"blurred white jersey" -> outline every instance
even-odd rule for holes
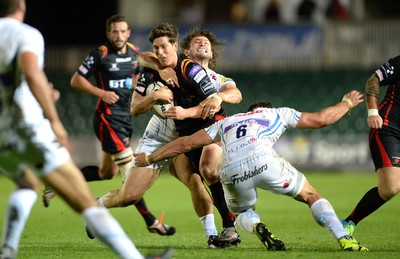
[[[36,29],[27,24],[21,23],[14,19],[10,18],[0,18],[0,30],[2,33],[2,37],[0,37],[0,48],[1,52],[0,59],[0,73],[4,73],[6,68],[11,65],[13,61],[17,55],[26,51],[33,52],[37,54],[38,58],[38,62],[43,65],[44,49],[44,40],[40,32]]]
[[[1,171],[10,177],[15,177],[24,168],[23,164],[26,163],[41,170],[37,173],[46,174],[63,164],[69,159],[69,154],[67,150],[56,142],[55,136],[51,128],[48,120],[44,118],[43,111],[31,92],[24,77],[17,64],[17,60],[19,55],[25,52],[30,52],[36,54],[39,67],[43,69],[44,59],[44,42],[42,34],[36,29],[28,25],[11,18],[0,18],[0,116],[0,167]]]
[[[14,95],[14,100],[19,106],[23,113],[24,121],[27,123],[34,123],[43,119],[44,119],[43,111],[36,99],[30,90],[26,81],[22,76],[20,85],[18,86]],[[44,41],[42,36],[39,31],[32,27],[20,23],[23,27],[29,27],[25,30],[30,34],[21,36],[21,41],[24,42],[26,41],[26,45],[20,50],[27,51],[32,52],[36,54],[39,68],[43,69],[44,65]]]
[[[19,84],[26,85],[26,81],[17,65],[17,59],[19,54],[26,52],[32,52],[36,54],[38,58],[38,63],[40,67],[43,67],[44,57],[44,41],[40,32],[36,29],[28,25],[11,18],[0,18],[0,30],[1,34],[0,41],[0,86],[1,84],[0,95],[1,116],[3,121],[7,115],[7,117],[13,117],[18,116],[19,109],[15,107],[13,100],[14,91]]]
[[[222,166],[252,156],[256,153],[264,152],[273,149],[273,146],[282,134],[289,128],[294,128],[302,113],[290,108],[259,108],[251,112],[236,114],[219,121],[207,128],[206,131],[212,139],[216,139],[217,135],[221,136],[221,141],[224,154],[224,160]]]

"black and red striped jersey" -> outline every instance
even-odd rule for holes
[[[210,95],[217,93],[217,91],[204,68],[197,63],[181,55],[182,56],[178,56],[178,61],[177,65],[174,69],[178,78],[180,87],[169,87],[174,96],[174,105],[186,108],[194,107],[198,105]],[[219,117],[226,114],[222,108],[212,119],[190,118],[182,120],[174,120],[178,134],[182,136],[190,135],[203,128],[207,127],[215,122]],[[144,68],[139,78],[139,79],[136,91],[141,95],[145,95],[147,86],[156,81],[161,81],[164,85],[168,85],[160,77],[157,71],[148,68]]]
[[[128,115],[130,114],[130,103],[133,89],[132,82],[132,76],[139,74],[140,70],[139,64],[136,59],[140,49],[128,42],[128,51],[124,54],[118,54],[109,42],[91,51],[79,67],[77,72],[88,80],[93,75],[95,79],[97,87],[107,91],[114,91],[119,97],[118,102],[112,105],[105,104],[99,97],[96,107],[96,110],[107,114]]]
[[[396,134],[400,134],[400,56],[398,56],[390,59],[380,66],[380,68],[375,71],[375,73],[379,80],[380,86],[388,86],[384,98],[379,106],[379,113],[383,120],[383,129]]]

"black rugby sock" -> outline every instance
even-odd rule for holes
[[[375,211],[379,208],[384,204],[387,202],[381,198],[378,192],[378,187],[373,187],[375,188],[370,189],[362,198],[357,205],[350,215],[345,219],[347,222],[351,220],[356,225],[363,219]]]
[[[156,219],[154,215],[149,211],[143,197],[135,204],[135,205],[137,209],[142,216],[145,221],[147,226],[151,226],[155,221]]]
[[[87,182],[103,180],[99,177],[99,167],[97,166],[86,166],[80,169],[84,177]]]
[[[219,182],[213,184],[209,186],[213,199],[215,207],[217,208],[222,218],[223,227],[225,228],[230,227],[234,227],[234,218],[233,214],[229,211],[228,207],[227,207],[221,182],[217,181]]]

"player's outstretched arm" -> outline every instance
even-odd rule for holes
[[[168,85],[173,86],[175,85],[179,87],[179,84],[177,76],[175,71],[171,68],[167,67],[163,67],[159,61],[159,60],[155,54],[151,52],[140,52],[138,56],[137,57],[137,61],[139,62],[141,66],[153,69],[154,70],[158,71],[160,76]]]
[[[241,102],[242,100],[242,95],[240,90],[236,86],[236,85],[230,82],[228,82],[224,84],[219,91],[219,94],[223,96],[222,97],[223,103],[230,104],[237,104]]]
[[[312,129],[325,127],[334,123],[340,119],[354,107],[358,105],[359,103],[363,102],[363,94],[355,90],[354,90],[344,95],[342,101],[333,106],[328,107],[318,112],[311,113],[303,112],[295,128]]]
[[[241,91],[237,88],[235,84],[231,82],[228,82],[224,84],[216,95],[212,96],[214,98],[208,98],[202,101],[199,105],[202,109],[201,110],[201,114],[200,116],[204,119],[208,117],[210,118],[214,116],[214,114],[220,110],[222,103],[231,104],[239,104],[242,100],[242,96]]]
[[[206,132],[203,128],[192,135],[179,138],[165,145],[151,154],[147,153],[142,153],[134,154],[135,158],[136,166],[143,167],[162,160],[178,156],[178,155],[204,146],[212,143],[212,139]]]

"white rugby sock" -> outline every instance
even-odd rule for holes
[[[260,222],[261,220],[259,214],[252,209],[248,209],[248,210],[239,214],[236,218],[235,223],[243,230],[250,233],[255,234],[253,230],[253,228],[255,224]]]
[[[200,218],[200,220],[203,226],[204,232],[206,236],[207,240],[209,236],[213,235],[217,236],[218,234],[214,220],[214,214],[208,214]]]
[[[133,153],[131,149],[127,149],[117,156],[112,156],[113,161],[118,165],[121,175],[123,183],[124,182],[131,169],[135,165],[134,160]]]
[[[21,235],[23,231],[31,210],[37,198],[37,193],[31,189],[17,189],[10,195],[7,211],[5,217],[3,228],[2,241],[2,245],[6,245],[16,251],[18,250]]]
[[[329,230],[332,235],[337,239],[346,235],[348,235],[346,231],[344,229],[342,224],[338,218],[332,206],[327,199],[320,199],[315,202],[314,202],[310,208],[310,210],[312,214],[314,219],[319,225],[324,227]]]
[[[133,243],[126,234],[120,225],[110,214],[107,209],[100,207],[92,207],[84,210],[82,213],[83,216],[87,225],[97,238],[112,249],[120,258],[144,258],[143,256],[137,249]]]

